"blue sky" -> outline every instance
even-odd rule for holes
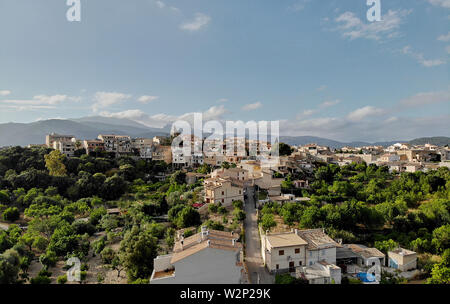
[[[1,0],[0,8],[0,122],[28,122],[52,118],[71,118],[96,115],[133,119],[149,126],[160,127],[192,112],[204,112],[207,119],[232,120],[281,120],[281,133],[288,135],[314,135],[340,140],[362,140],[369,141],[407,139],[423,136],[450,136],[450,57],[450,0],[381,0],[382,21],[371,23],[366,19],[366,0],[200,0],[180,1],[170,0],[81,0],[81,22],[67,22],[66,17],[67,6],[64,0]]]

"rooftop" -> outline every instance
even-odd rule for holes
[[[273,248],[286,247],[294,246],[307,245],[307,242],[295,233],[283,233],[285,234],[281,234],[267,235],[267,238],[270,244]]]
[[[344,245],[354,252],[359,254],[365,258],[378,257],[383,258],[381,257],[385,257],[385,256],[382,252],[375,248],[370,248],[366,246],[358,244],[346,244],[348,245]]]
[[[415,255],[416,253],[416,252],[402,248],[398,248],[398,249],[390,251],[388,252],[390,252],[404,256]]]
[[[240,237],[236,234],[231,232],[227,232],[214,230],[205,230],[187,238],[182,239],[176,242],[174,248],[174,252],[170,262],[172,264],[196,253],[206,248],[210,248],[233,251],[237,251],[242,249],[242,244],[236,241]]]
[[[308,242],[308,249],[321,249],[334,247],[338,247],[342,246],[340,245],[327,235],[323,230],[324,229],[313,229],[309,230],[299,230],[298,233],[299,236]]]

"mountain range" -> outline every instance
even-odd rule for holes
[[[29,123],[8,123],[0,124],[0,147],[5,146],[25,146],[29,144],[44,144],[46,134],[54,133],[71,135],[81,139],[94,139],[100,134],[120,134],[129,135],[132,137],[148,137],[168,135],[170,132],[170,127],[158,128],[151,128],[132,120],[126,119],[121,119],[97,116],[69,119],[55,119],[45,120]],[[429,143],[441,146],[450,145],[450,137],[440,137],[420,138],[412,140],[370,143],[368,142],[350,142],[346,143],[325,138],[308,136],[280,136],[280,141],[292,145],[302,145],[313,143],[334,148],[340,148],[346,146],[352,146],[356,147],[360,146],[373,145],[388,146],[398,142],[402,142],[414,144],[422,144]]]

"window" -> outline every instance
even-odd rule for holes
[[[222,195],[224,195],[224,191],[222,191]]]
[[[284,254],[284,250],[279,250],[279,256],[283,256]]]
[[[279,264],[276,264],[276,268],[278,271],[279,267]]]
[[[312,251],[310,251],[309,254],[310,257],[312,257]]]
[[[299,261],[299,265],[302,266],[302,261]]]
[[[300,253],[300,249],[298,248],[295,249],[295,254],[299,254]]]

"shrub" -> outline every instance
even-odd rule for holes
[[[5,221],[13,222],[19,219],[20,215],[20,213],[17,207],[9,207],[4,211],[2,216]]]
[[[66,275],[62,275],[57,278],[57,283],[60,284],[65,284],[67,281],[67,275],[65,274]]]

